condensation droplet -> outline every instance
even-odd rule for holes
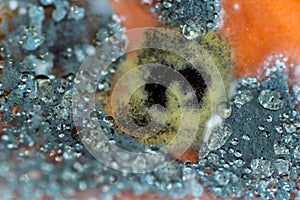
[[[299,145],[295,147],[293,154],[293,158],[298,161],[300,161],[300,145]]]
[[[257,127],[259,128],[258,129],[262,131],[266,129],[263,127],[265,126],[261,125]]]
[[[239,151],[237,151],[233,154],[237,157],[242,157],[242,153]]]
[[[238,159],[234,161],[235,166],[237,167],[241,167],[245,164],[244,160],[240,159]]]
[[[169,2],[163,2],[163,6],[168,9],[168,8],[172,7],[172,4]]]
[[[208,148],[211,150],[215,150],[223,146],[229,138],[231,136],[232,132],[231,128],[228,124],[224,124],[222,128],[222,126],[218,126],[213,129],[211,134],[208,140]]]
[[[270,121],[271,123],[273,119],[271,115],[267,117],[266,121],[270,123]]]
[[[285,154],[289,154],[290,152],[289,147],[288,149],[287,145],[286,145],[282,142],[277,140],[274,142],[273,149],[274,147],[274,152],[276,155]]]
[[[238,145],[239,141],[238,143],[238,138],[234,138],[231,140],[231,144],[235,146]]]
[[[216,173],[215,171],[214,178],[218,184],[223,186],[228,184],[230,180],[230,176],[229,172],[224,171],[224,172],[217,171]]]
[[[242,138],[243,139],[247,141],[251,140],[249,139],[251,138],[247,135],[243,135]]]
[[[260,94],[258,98],[260,104],[265,108],[270,110],[274,110],[274,111],[282,109],[284,106],[284,99],[279,92],[270,90],[263,90]]]
[[[239,91],[237,95],[235,97],[234,102],[237,108],[240,108],[247,103],[251,102],[253,98],[252,92],[248,90],[242,90],[244,91]]]
[[[282,134],[283,132],[283,127],[281,125],[277,125],[276,124],[275,129],[279,134]]]
[[[188,40],[194,39],[200,36],[205,33],[205,30],[203,28],[199,30],[194,30],[194,28],[193,28],[187,24],[185,24],[182,29],[182,32],[185,38],[190,39]]]
[[[217,109],[217,114],[218,114],[223,118],[225,119],[230,117],[232,112],[232,108],[230,104],[229,106],[229,104],[225,102],[220,102],[222,103],[218,104]]]
[[[269,177],[274,173],[274,169],[272,164],[273,163],[267,160],[258,158],[251,161],[251,168],[254,174],[259,176],[263,178],[268,177]]]
[[[296,132],[296,127],[292,124],[284,123],[283,125],[287,133],[291,134]]]
[[[289,174],[290,162],[286,160],[282,159],[278,159],[274,161],[274,167],[276,171],[277,171],[279,175],[284,175]]]

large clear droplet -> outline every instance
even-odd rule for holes
[[[223,146],[227,141],[231,135],[232,134],[232,130],[230,126],[227,124],[222,125],[224,126],[218,126],[213,129],[211,134],[208,140],[208,148],[211,150],[215,150]]]
[[[279,110],[283,108],[284,106],[284,99],[280,93],[276,91],[268,90],[263,90],[260,94],[258,98],[260,104],[265,108],[271,110]]]
[[[184,37],[190,40],[194,39],[204,34],[205,33],[205,29],[204,28],[200,28],[200,30],[197,30],[193,28],[187,24],[185,24],[182,29],[182,34],[183,32]]]

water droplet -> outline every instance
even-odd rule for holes
[[[244,166],[245,163],[244,160],[240,159],[238,159],[234,161],[234,163],[236,167],[240,167]]]
[[[238,138],[234,138],[231,140],[231,144],[235,146],[238,145],[239,141],[238,143]]]
[[[269,131],[264,131],[264,133],[263,133],[266,138],[270,138],[271,134]]]
[[[242,171],[244,171],[244,173],[249,174],[253,171],[252,170],[248,168],[246,168]]]
[[[52,18],[57,22],[59,22],[64,19],[67,14],[67,13],[66,9],[60,6],[61,7],[56,7],[56,8],[52,13]]]
[[[233,154],[237,157],[242,157],[242,153],[239,151],[237,151]]]
[[[230,147],[228,150],[229,153],[233,154],[235,152],[233,148]]]
[[[214,153],[210,153],[207,158],[208,161],[214,165],[217,165],[218,164],[220,159],[218,155]]]
[[[268,90],[263,90],[260,94],[258,98],[260,104],[265,108],[270,110],[274,110],[274,111],[282,109],[284,106],[284,100],[280,93],[276,91]]]
[[[274,167],[276,171],[277,171],[279,175],[285,175],[289,174],[289,172],[290,162],[286,160],[282,159],[278,159],[274,161]]]
[[[283,132],[283,127],[280,125],[275,125],[275,130],[280,134],[284,133]]]
[[[241,85],[246,87],[257,88],[260,84],[257,80],[256,78],[244,78],[246,79],[242,79],[240,83],[241,83]]]
[[[251,102],[253,98],[252,92],[249,90],[241,90],[243,91],[238,91],[237,95],[235,97],[234,102],[237,108],[240,108],[247,103]]]
[[[284,114],[280,114],[279,117],[281,121],[287,121],[285,120],[289,119],[289,117],[290,117],[288,113],[282,113]]]
[[[188,40],[194,39],[200,36],[205,33],[205,30],[202,28],[201,27],[199,31],[197,28],[197,30],[186,24],[185,24],[182,29],[182,32],[185,38],[190,39]]]
[[[209,20],[206,22],[206,26],[209,30],[210,29],[214,28],[215,25],[213,20]]]
[[[132,164],[133,170],[135,170],[144,169],[146,166],[146,159],[142,156],[137,156],[135,160],[134,160]]]
[[[269,115],[266,120],[266,121],[270,123],[270,121],[271,123],[273,119],[271,115]]]
[[[292,144],[290,143],[294,142],[294,140],[292,135],[287,135],[285,136],[280,140],[286,144]]]
[[[257,129],[264,131],[262,130],[266,130],[265,129],[263,125],[261,125],[257,127],[259,128]]]
[[[21,76],[21,80],[22,82],[26,82],[29,78],[29,74],[23,73]]]
[[[232,133],[231,127],[227,124],[224,124],[222,128],[222,126],[218,126],[213,129],[211,134],[208,140],[208,148],[211,150],[215,150],[223,146],[231,135]]]
[[[227,185],[229,183],[230,179],[230,175],[229,173],[225,171],[221,172],[220,171],[216,171],[214,174],[214,178],[217,183],[222,186]]]
[[[168,8],[172,7],[172,4],[169,2],[163,2],[163,6],[168,9]]]
[[[300,145],[299,145],[295,147],[293,154],[293,158],[298,161],[300,161]]]
[[[247,141],[251,140],[250,139],[249,135],[243,135],[242,138],[243,139]]]
[[[26,83],[22,82],[21,82],[19,83],[18,84],[18,88],[22,90],[24,90],[26,87],[27,86]]]
[[[273,163],[267,160],[258,158],[251,161],[251,168],[254,174],[255,174],[263,178],[268,177],[269,177],[274,173],[274,169],[272,164]]]
[[[33,51],[35,50],[43,44],[45,40],[45,37],[34,28],[29,28],[24,30],[24,33],[19,42],[22,46],[22,48],[28,51]]]
[[[295,128],[294,124],[292,124],[284,123],[283,125],[286,131],[286,132],[291,134],[296,132],[296,126]]]
[[[217,107],[217,114],[218,114],[223,118],[225,119],[230,117],[232,112],[231,104],[230,106],[229,104],[225,102],[221,102]]]
[[[85,102],[89,102],[90,98],[90,96],[87,96],[87,95],[83,97],[83,99]]]
[[[85,16],[85,12],[84,8],[81,8],[77,6],[71,6],[69,10],[68,19],[80,20],[84,18]]]
[[[287,145],[280,141],[276,140],[274,143],[273,149],[274,147],[274,152],[276,155],[285,154],[289,154],[290,152],[289,147],[288,149]]]

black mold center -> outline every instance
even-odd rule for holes
[[[152,77],[150,79],[151,81],[155,81],[157,76],[160,81],[163,80],[163,85],[154,83],[146,84],[145,87],[145,91],[147,92],[148,96],[147,104],[149,107],[155,104],[159,104],[165,107],[166,107],[167,103],[166,87],[164,86],[168,86],[173,82],[179,81],[170,79],[166,73],[161,71],[162,70],[153,70],[151,73]],[[195,94],[199,104],[203,103],[203,99],[205,95],[207,88],[207,84],[206,84],[204,79],[200,72],[194,68],[190,66],[189,66],[184,69],[178,71],[188,82],[190,84],[189,86],[193,88],[195,92]],[[188,89],[187,88],[186,84],[180,84],[181,86],[182,91],[186,91]],[[146,81],[150,82],[149,80]]]

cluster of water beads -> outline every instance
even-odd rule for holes
[[[293,107],[291,101],[291,95],[285,82],[286,76],[283,71],[282,62],[277,62],[271,74],[270,72],[263,82],[259,82],[255,79],[244,79],[239,82],[236,94],[231,101],[232,113],[230,117],[225,120],[225,124],[231,127],[232,131],[226,142],[215,140],[218,149],[212,148],[210,153],[206,157],[199,160],[199,164],[197,169],[199,177],[203,180],[203,185],[209,187],[211,192],[222,197],[243,197],[246,199],[290,199],[292,194],[297,194],[297,179],[299,172],[299,144],[300,140],[299,133],[299,113]]]
[[[202,1],[192,0],[163,0],[165,1],[155,3],[155,11],[158,15],[158,19],[159,19],[161,23],[169,25],[172,27],[179,28],[181,29],[184,36],[189,39],[193,39],[203,35],[210,31],[215,29],[219,24],[220,4],[219,0]]]

